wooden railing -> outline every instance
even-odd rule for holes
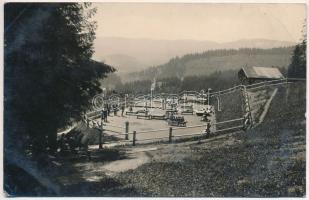
[[[182,129],[189,129],[194,128],[205,127],[206,129],[207,122],[206,124],[196,125],[184,127],[171,127],[162,129],[158,129],[143,131],[138,131],[140,132],[134,131],[127,133],[131,135],[132,135],[132,139],[128,141],[131,142],[133,146],[135,146],[137,142],[151,141],[155,141],[168,139],[168,142],[171,143],[173,138],[182,138],[190,136],[198,136],[198,135],[202,136],[204,133],[203,131],[187,134],[182,134],[174,135],[173,132]],[[243,128],[243,124],[244,118],[238,118],[236,119],[232,119],[230,120],[213,123],[212,122],[211,126],[216,126],[216,125],[229,123],[236,122],[241,122],[240,125],[235,126],[231,126],[227,128],[215,130],[210,133],[213,134],[226,131],[235,130],[239,130]],[[153,133],[151,134],[160,133],[162,136],[162,132],[166,132],[166,136],[154,137],[154,135],[150,138],[139,139],[138,136],[144,134]]]
[[[173,135],[173,131],[181,129],[187,129],[201,127],[205,127],[206,129],[206,124],[189,126],[185,127],[174,127],[176,128],[171,127],[162,129],[149,130],[145,131],[138,131],[140,132],[135,131],[129,132],[129,122],[126,122],[125,126],[117,126],[103,123],[103,126],[98,127],[102,132],[109,131],[117,134],[117,136],[124,136],[126,141],[131,143],[134,147],[139,140],[140,142],[147,141],[152,141],[163,140],[168,139],[168,142],[172,142],[172,139],[175,138],[198,136],[198,135],[203,136],[203,131],[189,134]],[[263,87],[268,87],[275,86],[292,83],[296,81],[306,81],[306,79],[284,78],[286,79],[280,79],[262,82],[249,85],[238,85],[231,88],[215,92],[209,93],[210,96],[215,96],[227,94],[234,92],[240,89],[250,90],[259,89]],[[213,134],[226,131],[239,130],[243,129],[246,125],[245,121],[246,121],[245,117],[241,118],[234,119],[218,122],[211,124],[213,126],[235,122],[239,121],[242,125],[232,126],[222,129],[218,129],[211,132]],[[155,137],[142,139],[138,139],[138,136],[142,134],[153,133],[157,133],[162,132],[166,132],[166,136],[160,137]],[[93,121],[92,119],[100,115],[101,111],[94,111],[86,114],[88,116],[87,120]],[[109,129],[109,127],[117,128],[121,129],[118,131]],[[132,135],[132,139],[129,141],[129,135]]]

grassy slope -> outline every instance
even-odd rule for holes
[[[165,152],[165,156],[170,155],[169,159],[163,162],[159,160],[143,165],[135,170],[133,170],[120,174],[117,179],[124,184],[134,188],[141,194],[148,194],[154,196],[248,196],[253,197],[300,196],[305,195],[305,124],[304,120],[305,106],[305,89],[301,86],[294,86],[290,88],[289,97],[286,104],[285,89],[281,89],[273,101],[268,114],[263,124],[247,133],[241,132],[229,138],[224,142],[233,141],[239,141],[225,145],[221,145],[223,140],[211,147],[212,142],[198,145],[199,151],[193,153],[182,149],[170,149],[170,152]],[[182,154],[186,157],[181,160],[175,158],[178,154]]]
[[[216,118],[217,122],[220,122],[234,119],[238,118],[242,118],[244,114],[242,106],[243,102],[243,100],[242,91],[239,89],[235,91],[235,92],[223,95],[220,96],[221,106],[221,111],[218,111],[217,106],[217,102],[212,101],[216,108]],[[233,126],[239,126],[242,121],[237,121],[232,123],[217,125],[216,129],[221,129]]]

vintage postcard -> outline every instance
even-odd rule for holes
[[[6,2],[4,6],[4,92],[3,189],[6,197],[257,197],[306,197],[306,76],[307,12],[305,3],[212,3],[190,2],[44,2]]]

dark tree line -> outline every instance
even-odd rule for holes
[[[206,90],[211,87],[214,90],[220,90],[228,88],[233,86],[239,84],[238,75],[237,77],[238,70],[229,70],[224,72],[219,71],[211,74],[212,75],[191,76],[187,76],[183,78],[179,78],[175,76],[167,78],[159,79],[155,82],[157,82],[155,90],[155,93],[178,93],[185,90],[193,90],[195,91]],[[149,94],[152,81],[148,80],[142,80],[140,81],[135,81],[122,84],[117,84],[115,91],[124,94],[124,93],[133,94]]]
[[[285,54],[290,52],[292,47],[280,47],[276,48],[263,49],[259,48],[250,48],[230,49],[223,49],[204,51],[206,52],[201,53],[187,54],[180,58],[183,59],[186,61],[193,59],[197,59],[212,56],[217,56],[215,57],[234,55],[239,54],[248,55],[252,55],[256,54],[263,55],[278,55]]]
[[[288,76],[292,78],[306,78],[306,39],[304,39],[300,44],[296,45],[295,49],[294,49],[291,61],[291,63],[289,66],[288,72]]]
[[[247,64],[252,65],[288,67],[290,56],[293,51],[293,47],[280,47],[278,48],[263,49],[253,48],[229,49],[208,50],[202,53],[197,53],[187,54],[183,56],[179,57],[172,58],[166,63],[161,65],[148,68],[146,70],[138,72],[133,72],[125,77],[130,81],[134,80],[147,79],[151,79],[155,76],[159,78],[167,78],[172,76],[176,76],[180,78],[184,76],[193,75],[200,75],[201,73],[209,75],[216,71],[233,70],[238,69],[242,66]],[[202,66],[207,65],[207,70]]]
[[[90,20],[96,11],[89,3],[82,4],[74,3],[6,3],[4,9],[4,28],[5,32],[4,40],[4,137],[5,151],[16,150],[22,151],[29,150],[34,154],[46,151],[54,152],[56,148],[57,129],[67,126],[73,121],[81,119],[82,113],[88,109],[90,99],[96,94],[101,92],[99,80],[105,77],[107,73],[115,71],[112,67],[95,61],[91,59],[93,52],[93,41],[95,37],[96,24]]]

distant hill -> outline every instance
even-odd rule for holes
[[[122,73],[127,73],[137,71],[139,71],[145,67],[142,63],[141,63],[134,57],[122,54],[113,54],[111,55],[105,56],[103,61],[105,62],[103,63],[107,63],[112,66],[116,68],[117,70],[118,71]]]
[[[155,77],[159,78],[176,77],[180,78],[189,76],[202,75],[208,75],[217,71],[237,70],[244,66],[263,66],[268,67],[275,66],[285,68],[289,65],[292,52],[294,47],[285,47],[283,48],[259,49],[251,49],[247,48],[235,50],[236,49],[224,50],[212,50],[201,53],[189,54],[179,57],[172,58],[167,63],[138,72],[131,73],[122,76],[123,83],[124,82],[139,80],[151,80]]]
[[[257,48],[266,49],[280,47],[285,47],[292,46],[296,45],[296,43],[287,41],[271,40],[265,39],[241,39],[243,40],[239,40],[231,42],[224,43],[220,44],[221,48],[220,49],[235,49],[244,48]]]
[[[208,50],[221,49],[255,48],[260,48],[264,49],[268,48],[292,46],[296,43],[286,41],[282,41],[262,39],[238,40],[238,41],[223,43],[219,43],[211,41],[185,40],[165,40],[143,39],[120,38],[116,37],[98,37],[94,43],[94,47],[95,53],[94,58],[100,61],[104,61],[108,64],[114,65],[119,72],[129,72],[138,71],[150,66],[160,65],[169,61],[169,59],[178,56],[180,57],[186,54],[193,53],[201,53]]]

